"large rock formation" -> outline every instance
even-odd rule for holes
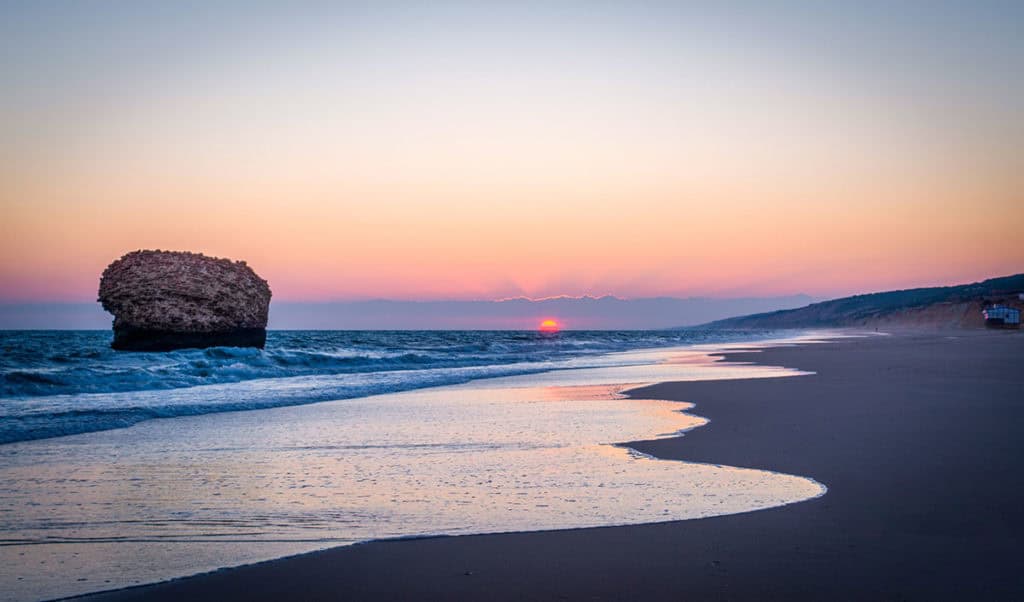
[[[109,265],[101,277],[98,299],[104,309],[114,315],[114,349],[157,351],[194,347],[229,346],[264,347],[266,338],[266,328],[271,291],[267,283],[242,261],[208,257],[198,253],[142,250],[129,253]]]

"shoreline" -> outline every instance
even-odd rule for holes
[[[722,360],[778,365],[816,372],[803,378],[663,383],[630,390],[629,395],[696,402],[695,412],[711,422],[677,437],[625,443],[629,447],[654,457],[761,469],[809,477],[829,486],[829,494],[799,503],[734,515],[629,526],[378,541],[336,548],[150,585],[84,596],[92,600],[278,598],[389,600],[417,596],[434,599],[678,599],[684,595],[702,599],[867,599],[871,598],[952,599],[975,595],[1009,599],[1024,594],[1016,543],[1024,534],[1024,513],[1015,506],[1024,488],[1013,476],[1024,456],[1014,428],[1024,417],[1017,403],[1023,379],[1014,363],[1024,349],[1024,337],[1015,333],[961,332],[838,340],[826,345],[782,346],[753,353],[738,350],[725,353]],[[978,407],[979,389],[989,407]]]
[[[668,436],[704,420],[680,411],[691,405],[652,399],[624,402],[620,391],[656,381],[784,376],[798,371],[770,367],[721,365],[710,353],[767,344],[786,344],[795,338],[766,342],[755,336],[753,340],[642,349],[587,361],[580,369],[481,380],[475,383],[323,404],[152,421],[100,436],[84,434],[72,439],[11,446],[7,491],[35,501],[24,513],[30,539],[44,545],[8,548],[12,558],[3,572],[14,599],[56,598],[165,582],[339,546],[413,536],[506,533],[639,524],[696,518],[774,506],[820,495],[820,486],[798,476],[696,464],[685,465],[648,459],[611,443]],[[86,495],[98,509],[79,525],[61,504],[68,494]],[[239,538],[215,521],[222,516],[249,530]],[[119,524],[119,542],[106,540],[108,524]],[[461,452],[485,444],[486,455]],[[31,529],[60,520],[57,530]],[[380,519],[345,521],[346,514]],[[89,481],[66,480],[81,474],[94,475]],[[375,479],[361,490],[362,474]],[[688,502],[680,505],[678,491],[686,491]],[[77,527],[74,532],[58,528],[64,522]],[[420,455],[429,462],[407,464]]]
[[[170,584],[243,568],[252,568],[284,561],[298,560],[334,550],[383,543],[486,536],[585,531],[596,529],[617,528],[666,524],[756,512],[798,504],[819,498],[827,494],[828,486],[808,477],[754,468],[758,471],[784,477],[795,477],[811,482],[821,489],[816,495],[765,508],[755,508],[719,515],[702,516],[688,519],[674,519],[641,523],[616,523],[598,526],[585,526],[558,528],[515,530],[462,534],[434,533],[372,539],[360,541],[243,564],[223,567],[155,582],[139,584],[126,587],[55,598],[54,601],[64,600],[103,599],[107,596]],[[783,339],[772,339],[765,342],[770,345],[786,346],[828,342],[828,337],[817,337],[807,340]],[[625,441],[605,445],[625,450],[632,455],[654,460],[677,461],[651,455],[641,451]],[[622,385],[614,394],[624,400],[639,399],[643,396],[634,396],[630,393],[661,383],[635,385]],[[688,433],[704,427],[708,423],[701,423],[639,443],[681,437]],[[727,354],[755,352],[760,348],[743,348],[737,350],[706,353],[706,357],[719,358]],[[687,402],[676,402],[685,407],[674,411],[686,416],[705,419],[693,411],[694,405]],[[718,466],[717,464],[684,461],[688,464]],[[805,375],[796,374],[768,378],[787,378]],[[749,364],[753,362],[729,362],[740,364]],[[574,388],[572,384],[564,388]],[[752,341],[754,345],[761,341]],[[517,377],[530,375],[513,375]]]
[[[750,332],[750,338],[731,333],[714,343],[687,339],[686,331],[636,331],[640,334],[677,334],[678,341],[645,342],[636,347],[585,349],[576,354],[559,348],[547,355],[535,346],[509,352],[526,354],[510,361],[499,353],[464,364],[452,361],[451,352],[423,363],[405,363],[404,356],[374,356],[379,350],[363,350],[350,357],[333,355],[317,348],[326,338],[331,345],[346,345],[345,336],[359,331],[270,331],[273,345],[262,352],[270,357],[265,361],[248,362],[252,351],[244,348],[183,349],[160,354],[128,353],[108,349],[107,331],[72,331],[104,340],[81,341],[70,355],[61,352],[50,358],[50,368],[57,370],[52,380],[39,380],[30,369],[20,389],[4,391],[3,396],[35,403],[74,397],[76,409],[51,413],[26,412],[17,405],[0,408],[11,421],[0,427],[0,446],[122,429],[152,420],[300,406],[464,384],[486,379],[536,375],[596,367],[601,357],[615,354],[789,340],[796,333],[821,331]],[[118,373],[131,368],[146,375],[141,383],[111,383],[105,370]],[[158,377],[148,374],[152,358],[172,358],[170,374]],[[48,335],[64,331],[0,331]],[[564,331],[569,339],[592,331]],[[122,365],[118,362],[134,356],[140,363]],[[90,373],[93,361],[100,363],[98,375]],[[368,361],[352,370],[351,360]],[[466,334],[477,331],[438,331],[442,333]],[[197,363],[204,371],[197,374],[191,367]],[[309,335],[321,338],[318,342],[301,338]],[[86,379],[75,372],[80,370],[88,371]],[[295,340],[277,340],[287,336],[300,337]],[[340,341],[328,340],[340,334]]]

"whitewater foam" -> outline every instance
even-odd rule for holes
[[[652,331],[568,332],[553,336],[531,332],[441,331],[314,331],[270,332],[267,349],[239,348],[192,349],[161,353],[120,352],[109,349],[109,332],[0,332],[0,444],[125,427],[150,419],[303,404],[466,382],[474,379],[534,373],[556,369],[583,368],[630,360],[619,357],[608,361],[608,353],[627,349],[665,347],[771,336],[772,332]]]

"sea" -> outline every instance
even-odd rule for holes
[[[807,374],[791,368],[719,361],[724,351],[815,340],[815,333],[673,330],[544,333],[503,331],[278,331],[269,333],[266,349],[215,348],[150,354],[112,351],[109,331],[7,331],[0,338],[0,599],[38,600],[138,585],[331,547],[381,539],[604,526],[681,520],[768,508],[821,496],[826,487],[809,477],[745,468],[659,460],[622,446],[621,442],[679,436],[706,423],[690,404],[625,396],[628,389],[663,381],[798,377]]]
[[[664,331],[574,331],[551,334],[531,331],[271,331],[265,349],[216,347],[159,353],[113,351],[110,331],[0,331],[0,444],[102,430],[121,428],[149,419],[296,405],[466,382],[474,379],[596,366],[607,363],[606,354],[625,350],[766,339],[780,335],[773,331],[668,330]]]

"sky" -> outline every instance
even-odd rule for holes
[[[270,282],[276,301],[492,299],[572,295],[739,297],[807,294],[820,298],[896,288],[962,283],[1024,271],[1024,35],[1023,2],[693,2],[69,2],[0,3],[0,303],[92,302],[105,265],[138,248],[186,250],[245,260]]]

